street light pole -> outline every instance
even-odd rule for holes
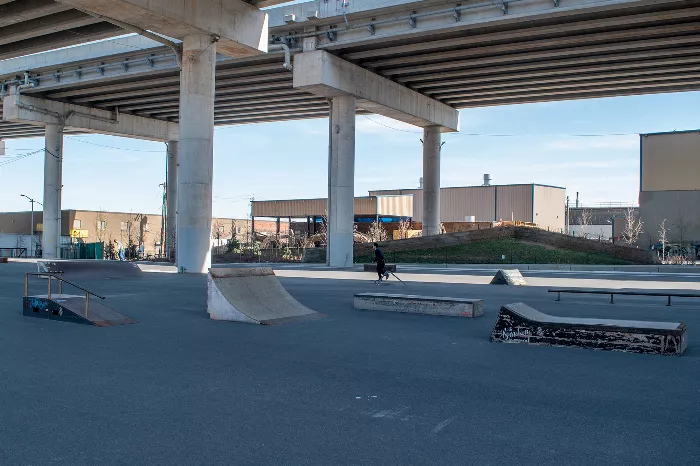
[[[34,203],[44,206],[41,203],[21,193],[21,197],[25,197],[30,201],[31,205],[31,215],[30,238],[30,250],[33,257],[35,252],[34,243]]]

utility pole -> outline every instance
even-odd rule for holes
[[[34,249],[34,204],[35,202],[43,207],[43,204],[21,193],[21,197],[25,197],[30,201],[31,205],[31,211],[30,242],[30,250],[33,257],[35,252]]]
[[[164,245],[164,233],[167,227],[167,181],[158,185],[163,187],[163,191],[161,211],[161,223],[160,246],[160,250],[159,254],[161,258],[163,257]],[[167,176],[167,167],[166,169],[166,178]]]
[[[570,219],[569,200],[569,196],[567,196],[566,199],[566,215],[565,219],[566,233],[568,236],[570,233]]]
[[[254,247],[255,240],[254,233],[255,229],[254,228],[253,204],[253,203],[255,199],[253,195],[251,198],[251,247],[255,248]]]

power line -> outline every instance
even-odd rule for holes
[[[35,151],[17,155],[9,156],[4,156],[0,157],[0,166],[8,165],[9,164],[26,158],[37,153],[42,152],[46,149],[42,148]]]
[[[91,142],[80,139],[74,137],[66,136],[66,138],[70,139],[86,144],[112,149],[126,151],[139,152],[160,153],[164,152],[161,150],[146,150],[136,149],[124,148],[106,145]]]

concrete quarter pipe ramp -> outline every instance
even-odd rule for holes
[[[234,321],[268,325],[273,325],[292,321],[307,320],[323,317],[323,315],[304,306],[293,298],[282,286],[271,268],[219,268],[209,269],[208,278],[207,308],[211,319],[216,320]]]

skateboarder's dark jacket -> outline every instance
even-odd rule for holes
[[[375,258],[374,262],[378,263],[382,262],[383,263],[385,259],[383,254],[379,248],[376,248],[375,251]]]

